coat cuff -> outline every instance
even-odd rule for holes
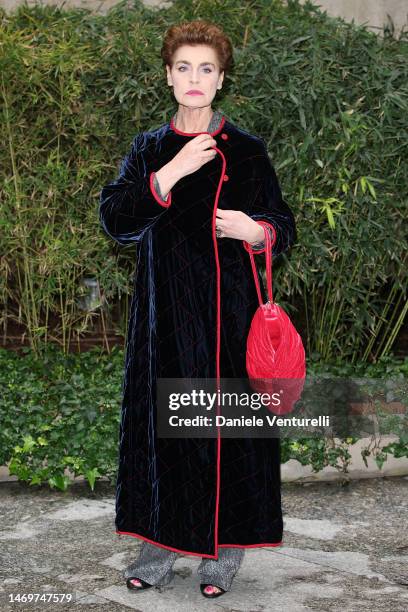
[[[264,242],[260,243],[256,243],[263,245],[262,248],[256,248],[256,244],[252,245],[246,241],[243,241],[243,245],[245,249],[249,252],[256,254],[264,253],[266,249]],[[272,243],[271,247],[273,247],[276,241],[276,231],[273,225],[267,221],[261,220],[256,220],[257,223],[269,229],[272,237]]]
[[[155,172],[153,170],[150,174],[150,179],[149,183],[151,192],[155,199],[159,204],[165,208],[168,208],[171,204],[172,194],[171,189],[167,196],[166,200],[163,200],[163,199],[160,194],[158,194],[155,188],[154,183]]]

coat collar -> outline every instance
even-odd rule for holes
[[[221,111],[215,110],[208,126],[207,131],[201,132],[192,133],[184,132],[176,128],[174,124],[176,114],[173,115],[170,122],[170,130],[180,135],[189,137],[197,135],[203,133],[208,133],[213,136],[221,131],[224,125],[225,121],[225,117]]]

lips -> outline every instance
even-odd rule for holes
[[[189,95],[203,95],[203,92],[196,90],[190,90],[186,93]]]

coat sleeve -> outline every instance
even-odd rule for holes
[[[144,234],[171,205],[172,192],[170,190],[165,201],[157,192],[154,185],[155,172],[147,170],[146,134],[142,132],[135,137],[129,152],[122,161],[118,178],[101,189],[99,200],[99,220],[106,234],[122,245],[133,243],[140,241]]]
[[[261,179],[254,198],[250,206],[248,214],[253,220],[265,222],[270,229],[272,236],[273,247],[272,248],[272,255],[276,256],[287,250],[297,240],[296,226],[294,216],[287,203],[284,201],[276,174],[273,166],[270,161],[265,141],[261,138],[262,144],[263,155],[255,157],[256,163],[256,175],[261,174]],[[263,253],[265,249],[262,242],[256,247],[252,246],[253,253]],[[243,241],[246,249],[252,247],[245,241]]]

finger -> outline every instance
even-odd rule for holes
[[[204,146],[204,148],[199,147],[199,149],[203,152],[211,151],[212,152],[217,153],[217,152],[214,146],[210,143],[209,144]]]
[[[215,155],[214,156],[213,149],[208,150],[210,151],[202,151],[200,154],[201,159],[204,163],[214,159],[217,153],[217,151],[215,151]]]
[[[237,211],[233,211],[228,209],[221,209],[217,208],[216,216],[218,216],[221,218],[227,219],[229,218],[231,219]]]
[[[207,147],[210,146],[214,146],[217,144],[215,139],[209,134],[200,134],[193,139],[196,143],[203,145]]]
[[[196,147],[202,150],[208,150],[209,148],[214,149],[215,145],[217,144],[215,141],[215,144],[211,138],[208,141],[208,139],[202,142],[197,143]]]
[[[214,157],[217,153],[218,152],[214,149],[208,149],[201,151],[201,153],[205,158],[209,157],[208,158]]]

